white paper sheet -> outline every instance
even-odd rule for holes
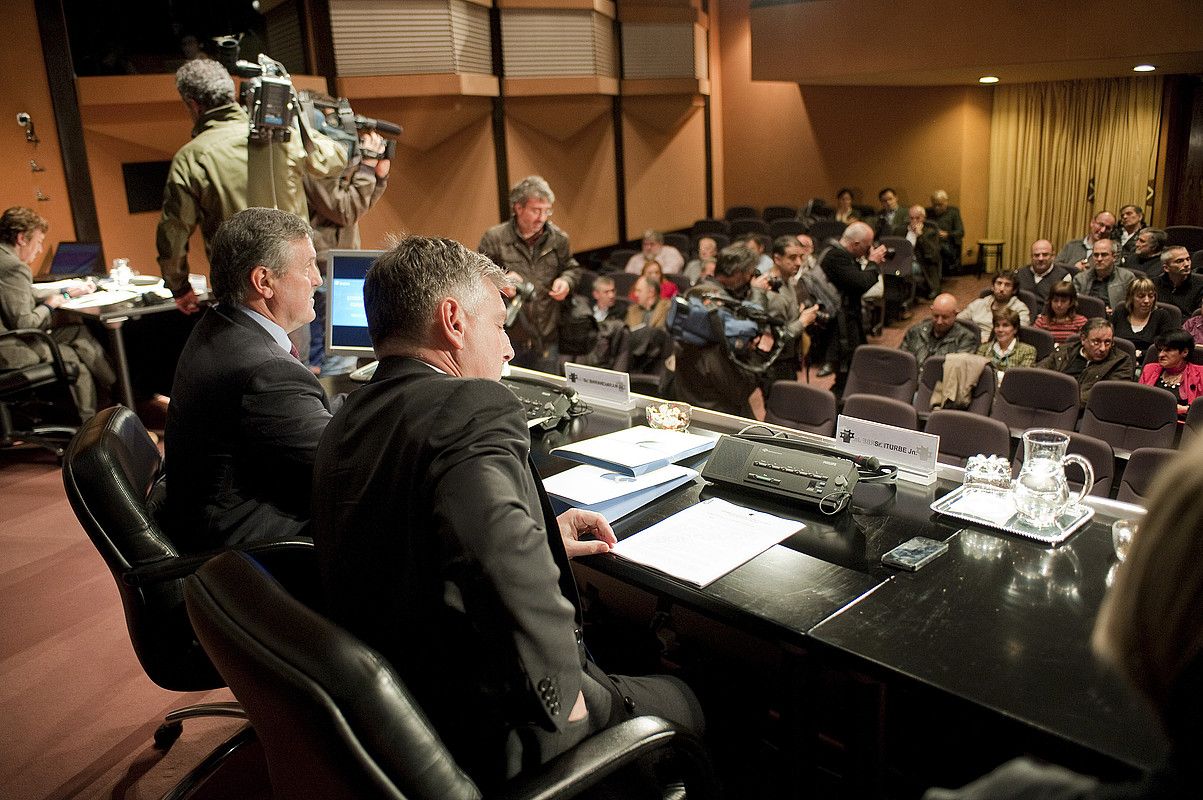
[[[618,543],[611,551],[620,556],[656,569],[703,588],[806,526],[802,523],[738,506],[719,498],[711,498],[682,511]]]
[[[71,299],[63,303],[63,308],[78,309],[111,305],[133,299],[139,296],[137,292],[125,290],[117,290],[113,291],[101,291]]]

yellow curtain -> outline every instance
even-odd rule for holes
[[[1163,83],[1160,77],[1135,77],[1001,86],[995,89],[991,126],[987,228],[990,237],[1005,240],[1005,265],[1017,267],[1029,263],[1031,243],[1039,239],[1050,239],[1056,253],[1066,242],[1084,235],[1093,216],[1105,209],[1118,216],[1118,208],[1129,203],[1146,208],[1146,192],[1155,175],[1161,114]],[[1093,180],[1093,200],[1087,198]]]

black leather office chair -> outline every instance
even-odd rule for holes
[[[0,368],[0,450],[33,447],[46,449],[61,458],[67,444],[78,430],[79,413],[70,390],[78,375],[78,364],[64,362],[57,343],[47,332],[37,329],[0,330],[0,340],[13,339],[43,346],[49,354],[49,360],[17,368]],[[55,390],[63,397],[54,396],[60,405],[56,408],[49,396]],[[47,411],[55,412],[56,423],[48,423]]]
[[[137,416],[123,405],[104,409],[85,423],[66,449],[63,465],[64,487],[75,514],[113,575],[123,604],[129,636],[138,660],[149,678],[164,689],[183,692],[222,688],[225,684],[197,641],[188,619],[183,598],[183,579],[214,555],[180,555],[156,520],[155,511],[162,500],[165,486],[160,453]],[[311,541],[268,542],[248,548],[270,560],[272,567],[300,591],[308,586],[315,595],[319,586]],[[165,750],[179,737],[184,719],[203,716],[246,717],[237,702],[192,705],[170,712],[155,734],[155,744]],[[249,737],[241,733],[222,745],[179,789],[212,769]]]
[[[292,596],[249,556],[231,551],[210,561],[186,581],[186,604],[197,634],[246,710],[264,749],[275,796],[283,800],[356,798],[431,799],[479,798],[483,794],[453,759],[393,669],[378,653]],[[684,772],[689,797],[708,797],[714,792],[708,759],[696,740],[655,717],[640,717],[603,731],[545,765],[508,783],[498,795],[508,798],[573,797],[647,755],[671,752]]]

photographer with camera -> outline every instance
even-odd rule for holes
[[[711,310],[711,328],[717,327],[717,340],[699,344],[687,339],[678,340],[675,353],[675,385],[677,398],[692,405],[751,418],[753,414],[748,398],[757,387],[757,374],[736,364],[729,352],[729,344],[722,340],[723,324],[715,320],[720,306],[733,307],[748,302],[757,304],[762,312],[768,305],[764,291],[753,286],[751,282],[760,256],[744,246],[729,246],[719,253],[713,277],[704,280],[687,292],[686,300],[699,299]],[[753,340],[747,343],[748,348],[755,348],[760,342]]]
[[[830,282],[840,292],[841,302],[840,313],[835,315],[836,333],[830,348],[828,360],[836,365],[836,379],[832,390],[839,394],[845,385],[854,350],[865,341],[861,308],[863,294],[878,281],[879,266],[886,258],[886,246],[874,244],[874,232],[868,224],[856,221],[847,227],[839,240],[827,247],[818,259],[820,267]]]
[[[178,150],[172,161],[164,191],[163,209],[156,233],[159,266],[167,288],[172,291],[177,307],[188,315],[198,310],[197,297],[188,280],[188,239],[199,224],[208,255],[213,237],[222,222],[244,208],[270,205],[308,220],[303,175],[336,176],[347,166],[346,150],[329,138],[313,131],[307,136],[308,146],[297,137],[250,141],[251,117],[236,101],[234,82],[226,68],[216,61],[196,58],[180,67],[176,74],[177,88],[195,123],[191,140]]]
[[[568,235],[550,221],[555,197],[545,178],[532,174],[510,189],[510,201],[513,213],[510,219],[487,230],[482,237],[478,250],[508,273],[518,285],[518,297],[522,298],[515,324],[509,333],[515,353],[512,365],[557,373],[559,356],[558,333],[561,305],[579,282],[581,270],[571,251]]]
[[[817,323],[820,318],[829,319],[829,314],[822,310],[816,298],[812,298],[804,285],[798,281],[804,258],[803,247],[795,236],[782,236],[773,241],[772,252],[773,265],[768,274],[753,279],[752,286],[767,292],[767,310],[769,315],[785,321],[783,331],[787,338],[781,354],[763,377],[762,385],[766,398],[773,382],[779,380],[796,380],[800,358],[805,356],[810,346],[810,338],[805,330]]]

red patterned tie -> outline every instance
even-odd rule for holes
[[[298,350],[294,344],[290,344],[290,355],[294,358],[300,360],[300,354]]]

